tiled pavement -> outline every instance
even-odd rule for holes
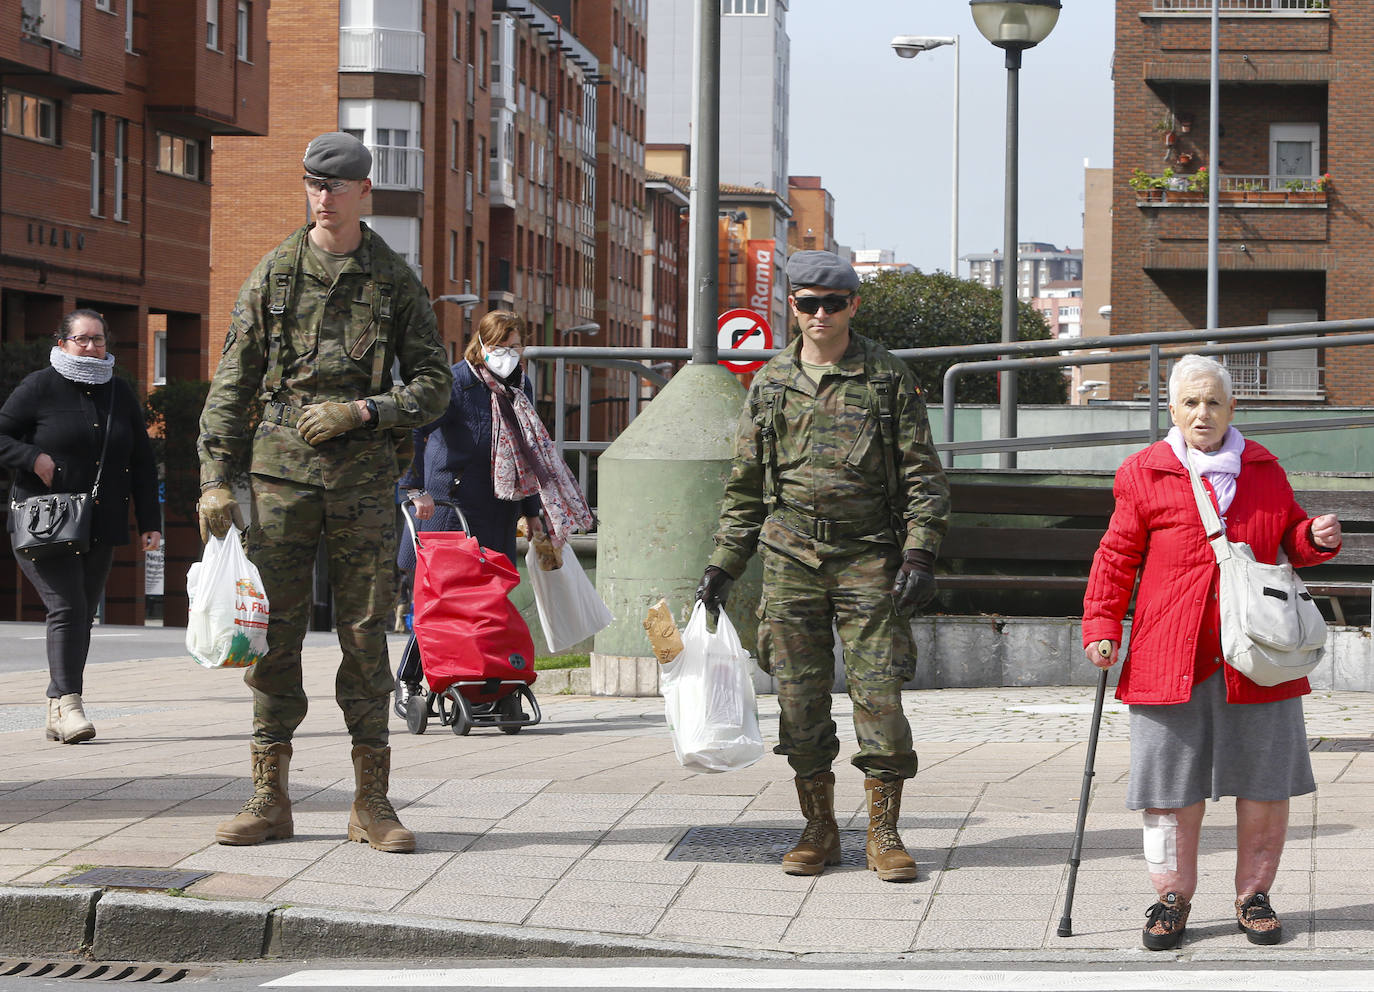
[[[723,775],[688,774],[676,764],[658,700],[540,695],[545,722],[516,736],[483,729],[461,738],[436,725],[414,737],[394,718],[392,799],[420,840],[414,855],[385,855],[344,839],[352,782],[347,745],[331,695],[336,649],[307,651],[308,686],[314,705],[297,737],[291,775],[296,837],[247,849],[216,846],[212,829],[247,797],[249,702],[238,673],[201,671],[184,657],[106,664],[89,668],[86,696],[100,736],[88,744],[64,747],[42,739],[44,673],[0,675],[0,886],[52,886],[86,866],[182,868],[213,872],[187,891],[205,899],[327,908],[550,932],[605,934],[698,946],[804,952],[1132,956],[1150,891],[1139,853],[1139,816],[1124,809],[1127,715],[1108,699],[1070,938],[1057,937],[1091,709],[1092,689],[968,689],[907,693],[922,768],[904,798],[902,831],[922,870],[914,884],[884,884],[867,871],[843,867],[816,878],[790,877],[771,865],[696,862],[667,858],[686,830],[696,826],[798,827],[800,820],[787,763],[771,754],[750,769]],[[1287,851],[1272,897],[1285,922],[1280,948],[1254,949],[1237,932],[1231,915],[1234,806],[1225,801],[1210,808],[1204,831],[1203,873],[1184,954],[1194,959],[1374,958],[1374,914],[1369,868],[1374,852],[1374,757],[1368,751],[1371,701],[1359,693],[1316,693],[1305,704],[1319,791],[1294,801]],[[847,828],[865,826],[860,773],[838,764],[837,803]],[[765,739],[777,739],[776,701],[759,698]],[[834,699],[847,756],[854,745],[846,698]]]

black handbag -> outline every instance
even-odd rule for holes
[[[89,550],[97,497],[112,425],[115,386],[112,382],[109,412],[95,482],[90,493],[51,493],[10,501],[10,527],[14,552],[32,563],[64,555],[84,553]]]

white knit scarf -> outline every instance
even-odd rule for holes
[[[1189,458],[1200,476],[1211,482],[1217,501],[1220,514],[1224,516],[1234,497],[1236,490],[1236,479],[1241,468],[1241,457],[1245,442],[1243,437],[1234,426],[1229,427],[1218,451],[1207,452],[1187,447],[1179,428],[1175,425],[1165,438],[1185,468],[1188,463],[1184,458]]]
[[[59,346],[54,346],[50,353],[50,363],[62,376],[73,382],[90,385],[97,385],[109,382],[112,377],[115,359],[111,353],[102,358],[74,355],[65,351]]]

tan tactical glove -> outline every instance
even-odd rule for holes
[[[306,406],[298,424],[298,431],[308,443],[314,446],[362,425],[363,421],[361,411],[356,403],[351,402],[324,402]]]
[[[232,524],[242,530],[244,526],[240,509],[227,485],[219,485],[204,490],[197,505],[200,534],[203,543],[208,543],[209,537],[224,538]]]

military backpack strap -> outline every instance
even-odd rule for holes
[[[389,345],[394,315],[394,284],[389,281],[382,281],[374,279],[372,283],[372,301],[373,319],[377,328],[377,336],[374,346],[374,359],[371,383],[369,393],[376,394],[381,391],[384,377],[389,367]]]
[[[267,312],[268,325],[266,329],[267,346],[266,367],[262,384],[263,400],[272,400],[281,387],[284,371],[281,354],[286,317],[294,303],[296,283],[305,241],[305,228],[301,228],[278,247],[270,263],[267,277],[269,297]]]
[[[874,403],[874,410],[879,426],[886,480],[885,487],[894,528],[900,541],[904,531],[904,508],[901,501],[900,465],[903,453],[898,448],[894,409],[897,378],[890,370],[869,367],[868,380]]]
[[[765,385],[759,390],[751,404],[751,413],[759,431],[762,462],[764,474],[763,498],[770,512],[779,503],[781,486],[777,465],[777,432],[776,423],[781,392],[781,387]]]

